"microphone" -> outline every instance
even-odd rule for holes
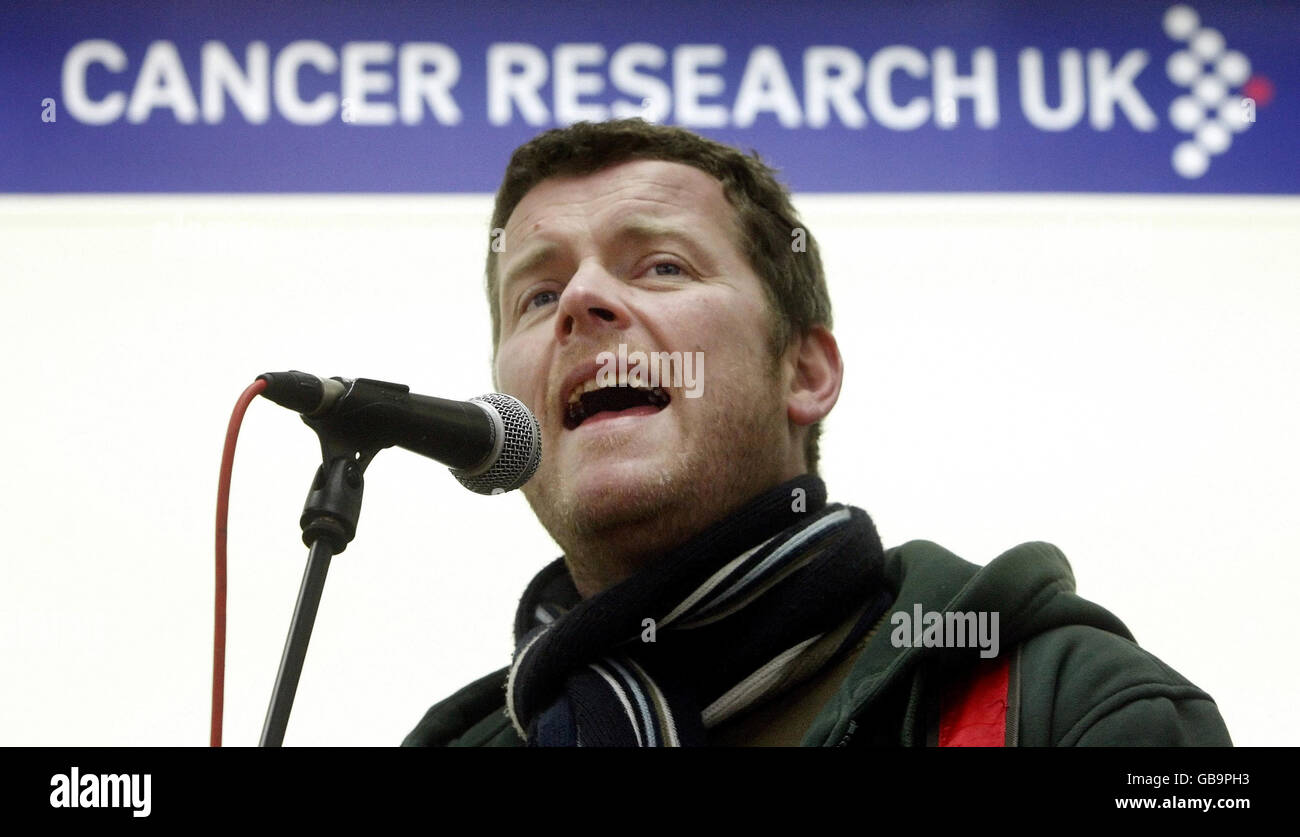
[[[536,419],[524,404],[509,395],[491,393],[463,402],[410,393],[408,386],[369,379],[322,378],[299,371],[259,374],[268,384],[262,396],[302,414],[304,422],[319,432],[326,432],[359,450],[398,446],[446,464],[460,484],[479,494],[495,494],[520,488],[533,476],[541,460],[541,436]]]

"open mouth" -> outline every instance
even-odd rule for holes
[[[660,387],[622,385],[618,386],[600,386],[592,379],[583,385],[575,388],[567,402],[564,417],[565,429],[573,430],[589,419],[601,413],[617,413],[638,408],[652,407],[656,412],[668,406],[672,397]]]

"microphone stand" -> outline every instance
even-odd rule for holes
[[[323,460],[315,475],[299,522],[309,554],[259,744],[264,747],[281,747],[323,590],[326,576],[332,556],[341,553],[355,536],[364,486],[363,473],[379,449],[362,449],[326,429],[322,423],[304,417],[304,421],[316,431],[321,441]]]

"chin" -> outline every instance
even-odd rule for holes
[[[569,501],[573,507],[575,523],[585,532],[597,532],[615,527],[632,525],[640,521],[668,514],[671,507],[682,500],[680,487],[684,475],[660,463],[651,464],[640,462],[592,469],[575,480]]]
[[[641,460],[612,463],[604,462],[587,466],[574,475],[534,482],[539,484],[525,486],[524,492],[538,518],[556,541],[563,546],[575,539],[608,533],[612,530],[675,517],[675,508],[694,494],[687,488],[707,475],[685,473],[681,458],[673,457],[666,462]]]

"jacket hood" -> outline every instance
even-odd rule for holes
[[[1020,642],[1051,629],[1068,625],[1087,625],[1133,640],[1128,628],[1108,610],[1077,596],[1072,568],[1061,551],[1047,542],[1027,542],[1006,551],[984,567],[965,561],[932,541],[914,540],[885,551],[885,579],[895,593],[895,602],[835,696],[818,715],[804,739],[807,744],[831,744],[845,740],[861,717],[888,695],[897,695],[900,688],[909,688],[908,716],[920,711],[919,672],[924,676],[973,663],[979,656],[979,648],[925,647],[896,647],[892,641],[894,615],[901,612],[910,620],[915,612],[972,612],[997,613],[999,654],[1011,653]]]

